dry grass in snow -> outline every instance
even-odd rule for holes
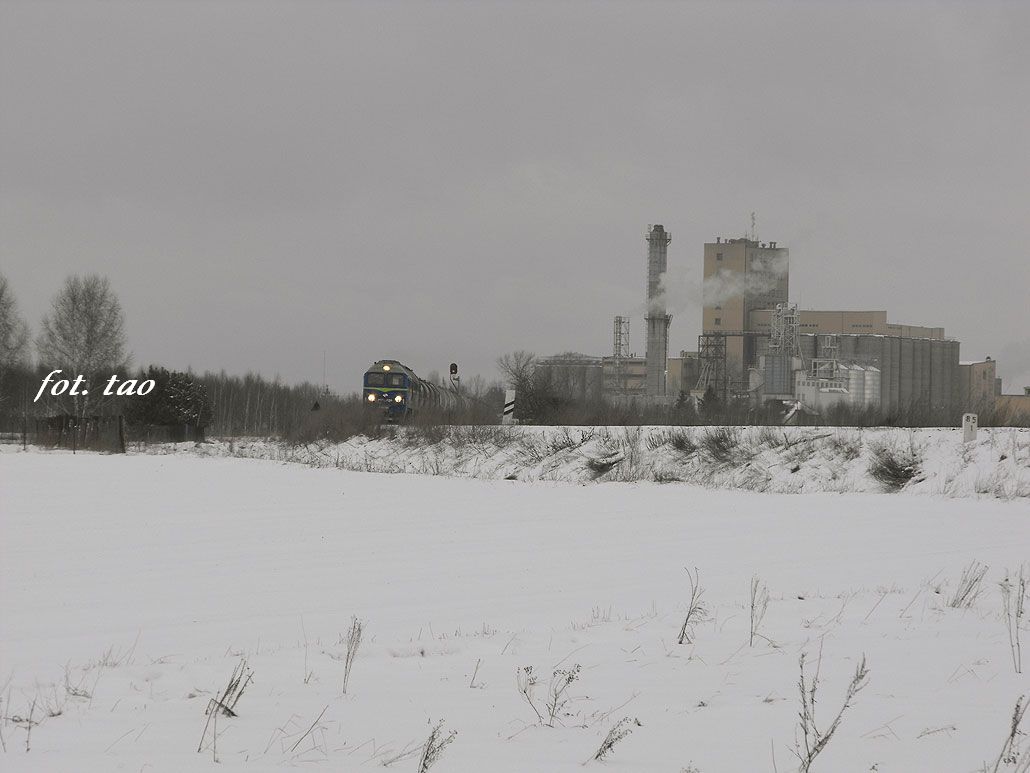
[[[1030,766],[1024,712],[1030,682],[1018,665],[1025,632],[1025,571],[1030,518],[1025,501],[869,494],[778,495],[650,483],[599,485],[368,474],[221,457],[34,453],[0,453],[3,494],[0,527],[0,763],[5,771],[364,770],[428,771],[794,771],[804,763],[812,772],[939,771],[1011,773]]]

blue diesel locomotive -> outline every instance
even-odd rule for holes
[[[416,411],[430,407],[448,409],[458,407],[463,399],[456,391],[438,386],[420,378],[410,368],[395,360],[386,359],[377,361],[366,370],[363,379],[363,400],[368,407],[380,410],[387,420],[401,419]]]

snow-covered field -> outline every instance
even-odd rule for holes
[[[458,733],[432,771],[698,771],[708,773],[796,771],[799,657],[806,652],[808,676],[818,671],[816,717],[826,730],[863,655],[870,674],[812,771],[901,773],[994,770],[1018,695],[1030,693],[1030,663],[1016,674],[998,583],[1030,558],[1030,508],[1026,499],[866,493],[790,495],[649,482],[576,485],[567,482],[492,480],[406,474],[384,475],[221,456],[131,454],[119,456],[31,451],[0,453],[0,638],[3,770],[82,771],[278,770],[295,768],[418,771],[421,746],[437,722]],[[231,717],[204,716],[242,659],[254,673]],[[691,593],[687,569],[697,568],[708,614],[689,629],[691,643],[676,644]],[[964,569],[975,560],[989,567],[971,604],[950,607]],[[553,721],[546,706],[553,671],[578,668]],[[606,734],[623,717],[639,720],[604,762],[591,761]],[[345,639],[353,615],[365,624],[344,695]],[[751,578],[770,596],[751,646]],[[982,453],[1027,453],[1021,436],[998,440]],[[531,665],[538,684],[520,695],[515,675]]]

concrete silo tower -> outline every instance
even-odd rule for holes
[[[648,245],[648,266],[646,336],[646,392],[648,396],[666,396],[666,373],[668,353],[668,331],[672,316],[666,312],[664,293],[661,283],[662,275],[667,271],[667,249],[672,237],[670,232],[665,231],[662,225],[650,226],[646,237]]]

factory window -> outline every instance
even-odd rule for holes
[[[721,325],[721,319],[720,317],[716,317],[714,320],[714,324],[717,325]]]
[[[717,252],[716,255],[716,260],[720,260],[720,262],[723,258],[723,253],[721,252]]]

